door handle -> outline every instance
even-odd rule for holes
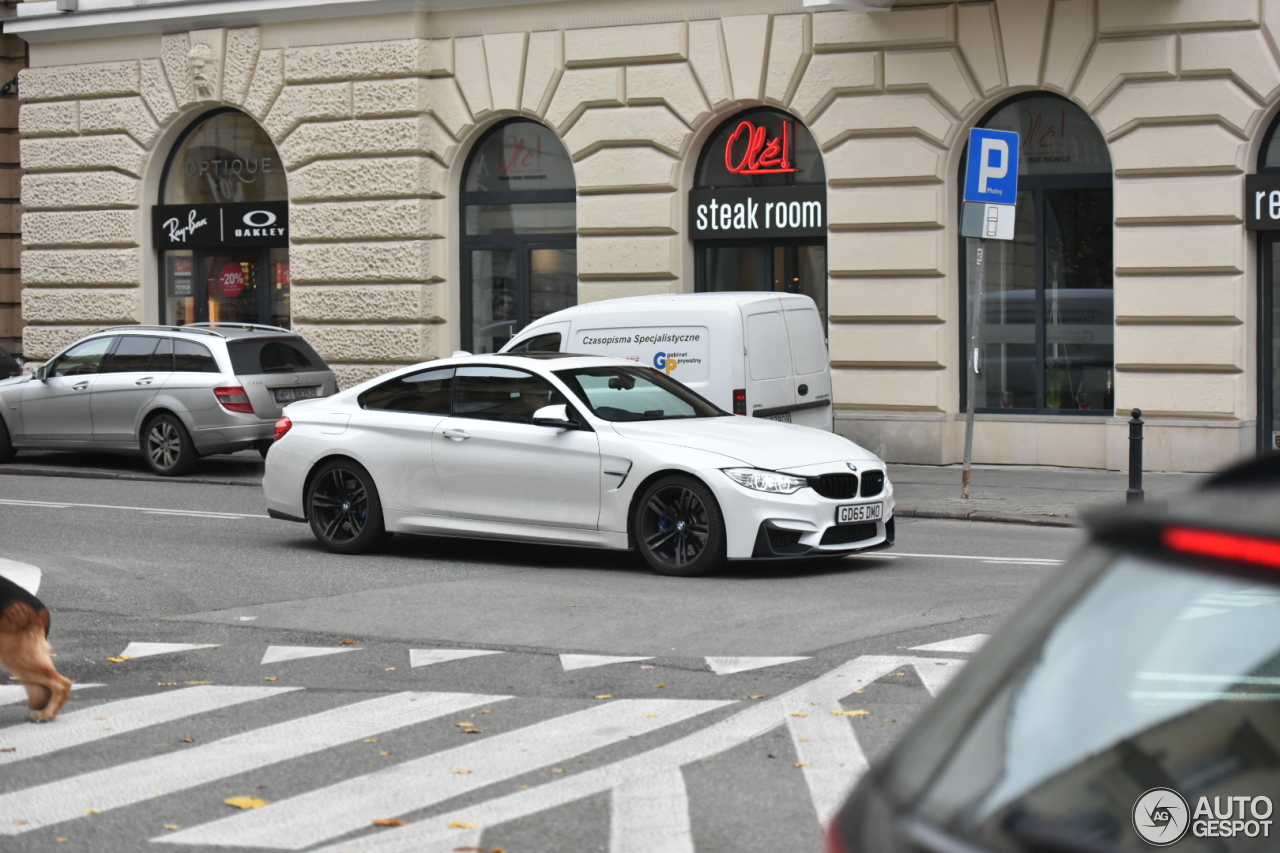
[[[465,430],[457,429],[451,429],[443,432],[443,435],[447,438],[459,441],[469,439],[471,436]]]
[[[72,386],[73,390],[79,391],[88,388],[89,384],[86,380],[85,382],[78,383]]]
[[[153,378],[149,377],[142,379],[136,381],[135,384],[140,386],[152,384]]]

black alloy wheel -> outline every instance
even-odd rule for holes
[[[634,527],[637,548],[648,564],[662,574],[686,577],[709,573],[721,565],[725,557],[725,538],[723,518],[714,497],[702,482],[688,476],[674,475],[657,480],[645,491],[637,505]]]
[[[315,474],[308,489],[306,504],[308,519],[314,535],[325,548],[336,553],[351,554],[367,553],[387,539],[380,500],[372,478],[366,469],[351,460],[334,460],[323,465]]]
[[[199,456],[185,427],[174,415],[162,414],[152,419],[143,430],[141,449],[149,467],[155,472],[163,476],[176,476],[189,473],[195,468]]]

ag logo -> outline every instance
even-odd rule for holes
[[[1148,790],[1135,803],[1132,816],[1134,828],[1145,841],[1155,846],[1168,846],[1180,840],[1186,833],[1190,824],[1188,807],[1185,799],[1176,791],[1162,787]]]

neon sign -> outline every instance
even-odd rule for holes
[[[767,139],[767,128],[743,120],[728,139],[725,148],[725,165],[730,173],[744,175],[759,175],[793,173],[797,171],[790,161],[792,142],[792,122],[782,121],[782,131],[779,137]]]
[[[536,172],[541,166],[541,137],[536,135],[534,147],[530,147],[524,138],[509,134],[506,141],[511,153],[504,164],[502,158],[505,154],[499,153],[498,167],[500,171],[511,174]]]

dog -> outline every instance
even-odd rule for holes
[[[53,720],[68,698],[72,682],[58,672],[52,662],[47,638],[50,626],[50,613],[40,600],[23,588],[0,575],[0,665],[17,677],[26,689],[33,721],[42,722]]]

